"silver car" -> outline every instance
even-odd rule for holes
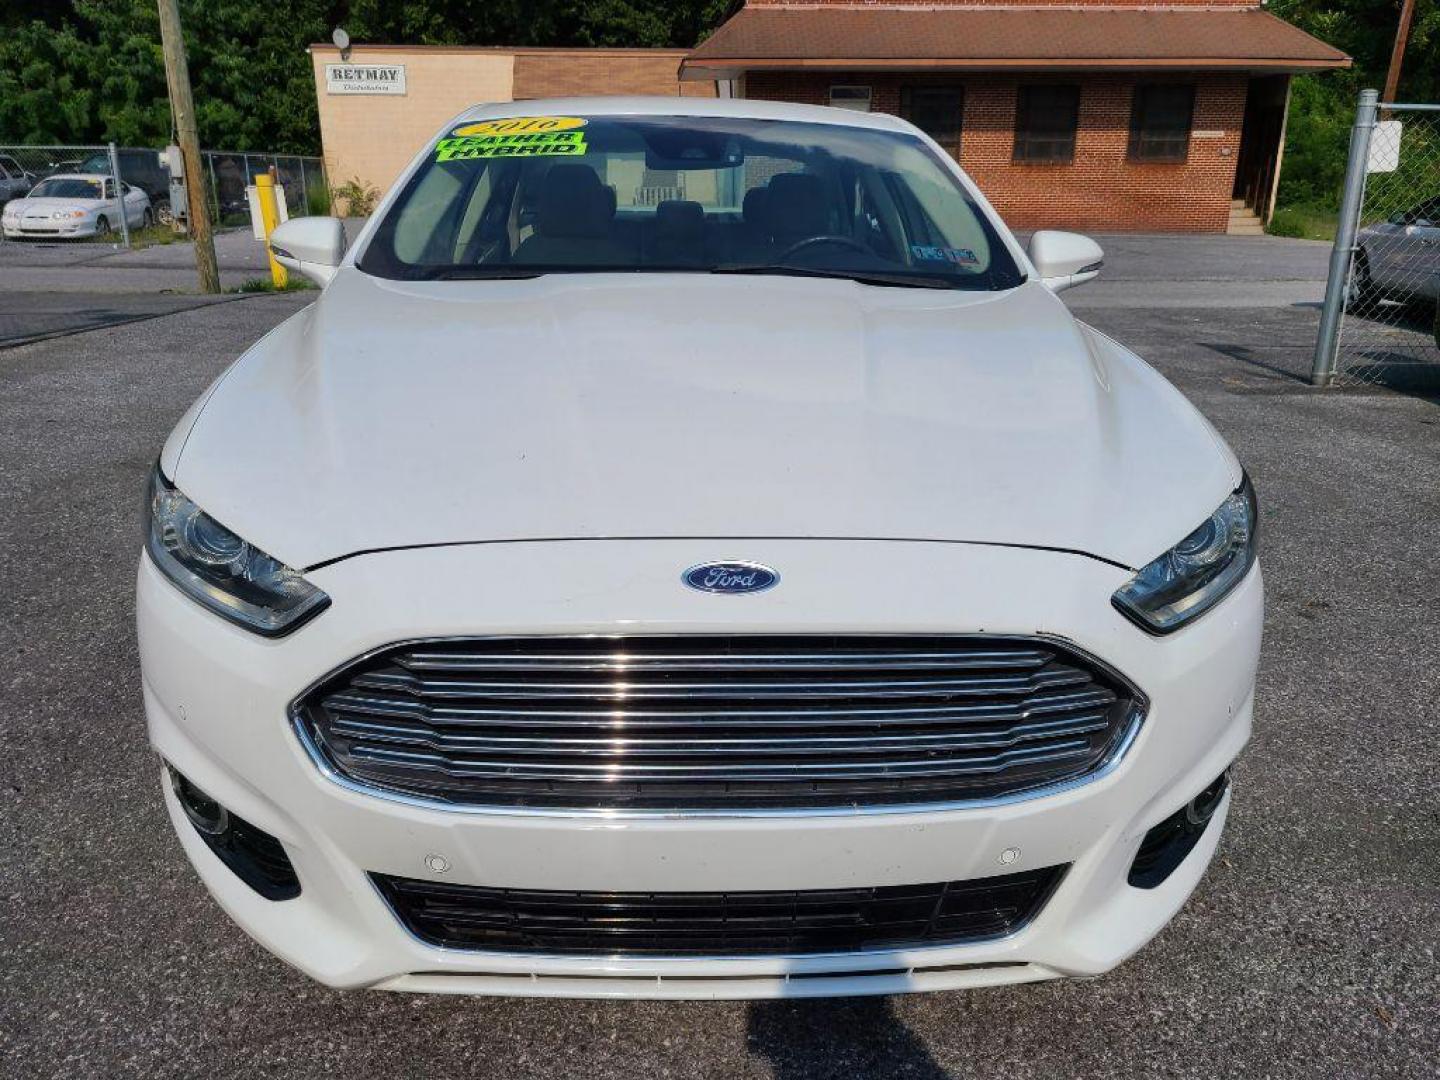
[[[1440,195],[1426,200],[1406,211],[1398,212],[1385,222],[1367,227],[1359,232],[1352,281],[1352,297],[1356,300],[1440,300]]]

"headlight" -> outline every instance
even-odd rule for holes
[[[329,597],[304,579],[301,573],[278,562],[214,520],[168,482],[157,467],[152,477],[147,501],[146,548],[158,568],[185,593],[204,606],[232,622],[264,636],[275,637],[289,633],[329,605]]]
[[[79,209],[66,209],[54,211],[50,215],[52,219],[82,218],[86,215],[86,211]]]
[[[1242,483],[1198,529],[1142,569],[1112,597],[1119,609],[1147,630],[1161,635],[1176,630],[1218,603],[1247,573],[1256,560],[1258,515],[1254,492],[1247,476]]]

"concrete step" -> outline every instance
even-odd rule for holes
[[[1227,229],[1227,233],[1231,235],[1264,235],[1264,228],[1262,219],[1241,200],[1235,198],[1232,202]]]

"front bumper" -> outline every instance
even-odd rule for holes
[[[753,541],[741,545],[691,541],[581,541],[479,545],[376,554],[342,561],[309,576],[334,599],[333,608],[288,638],[266,641],[223,622],[186,599],[142,557],[137,610],[151,743],[167,761],[233,812],[282,840],[303,885],[299,898],[273,903],[252,892],[203,844],[166,785],[168,804],[182,843],[206,883],[232,918],[271,951],[330,986],[559,996],[744,997],[886,993],[1100,974],[1124,960],[1163,927],[1197,883],[1219,840],[1229,796],[1192,853],[1158,889],[1134,889],[1125,880],[1142,836],[1222,773],[1248,739],[1263,599],[1258,568],[1217,608],[1175,636],[1150,638],[1114,611],[1108,600],[1127,572],[1081,556],[970,545],[849,541]],[[1122,761],[1092,782],[1050,795],[939,811],[892,810],[725,814],[581,813],[435,809],[349,789],[319,771],[288,724],[287,707],[316,678],[367,652],[402,639],[491,634],[627,633],[993,633],[1060,636],[1117,668],[1149,696],[1149,715]],[[1063,863],[1071,869],[1037,918],[1009,938],[965,945],[829,955],[636,959],[520,955],[435,948],[409,936],[372,886],[368,872],[498,887],[630,892],[813,889],[971,879]],[[746,597],[714,597],[681,587],[679,570],[709,559],[740,554],[783,569],[783,587]],[[429,855],[445,860],[443,877],[426,865]]]
[[[7,238],[20,239],[86,238],[96,236],[96,221],[80,219],[27,220],[21,219],[17,221],[4,221],[0,226]]]

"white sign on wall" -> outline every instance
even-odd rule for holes
[[[327,94],[406,94],[405,65],[343,64],[326,64],[325,69]]]

